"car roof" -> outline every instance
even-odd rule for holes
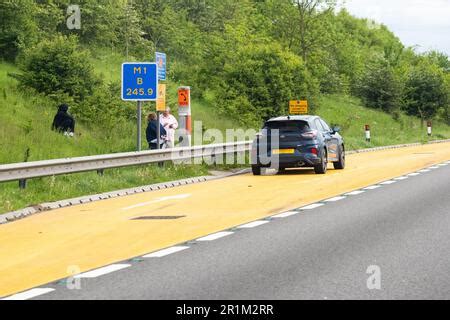
[[[307,115],[304,115],[300,116],[282,116],[274,118],[269,119],[267,122],[289,121],[309,121],[319,117],[317,116]]]

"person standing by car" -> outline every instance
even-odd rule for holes
[[[153,150],[158,149],[157,146],[157,128],[158,124],[157,117],[156,113],[151,112],[148,116],[148,125],[146,131],[146,138],[149,145],[149,149]],[[164,142],[165,137],[167,133],[161,123],[160,126],[160,149],[161,149]]]
[[[175,131],[178,127],[178,122],[176,118],[170,113],[170,109],[168,106],[160,117],[160,122],[165,129],[167,133],[166,138],[166,147],[169,148],[173,148],[175,144]]]
[[[67,136],[73,137],[74,134],[75,122],[74,118],[68,113],[69,108],[67,104],[61,104],[58,108],[57,114],[55,116],[52,125],[52,130],[55,130]]]

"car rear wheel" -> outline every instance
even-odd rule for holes
[[[334,169],[341,170],[345,168],[345,151],[344,146],[340,146],[339,149],[339,154],[338,158],[339,160],[337,162],[333,162]]]
[[[252,171],[253,175],[259,176],[260,174],[261,176],[261,167],[258,165],[252,165]]]
[[[316,174],[325,174],[327,170],[327,154],[326,150],[324,150],[321,161],[321,163],[315,166],[314,165],[314,170]]]

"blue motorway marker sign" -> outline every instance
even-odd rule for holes
[[[158,67],[156,63],[138,62],[128,62],[122,64],[122,100],[129,101],[156,101],[158,97]]]
[[[164,53],[156,52],[155,56],[155,60],[158,66],[158,79],[161,81],[165,81],[166,79],[166,54]]]

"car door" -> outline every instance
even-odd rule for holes
[[[316,127],[319,132],[319,133],[323,138],[324,143],[328,152],[328,159],[330,155],[329,148],[329,144],[331,139],[331,135],[327,132],[326,131],[321,122],[319,118],[316,118],[314,121]]]
[[[327,138],[328,156],[328,160],[332,162],[334,161],[338,161],[339,157],[339,153],[338,155],[339,149],[339,137],[334,134],[326,122],[322,119],[318,120],[320,121],[326,133]]]

